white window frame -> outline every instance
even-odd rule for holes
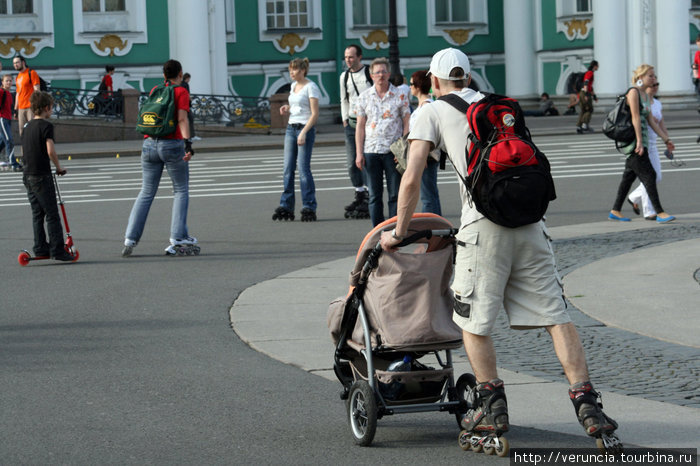
[[[292,54],[301,52],[307,48],[311,40],[323,40],[322,8],[323,4],[322,0],[308,0],[309,27],[297,28],[298,27],[279,29],[281,28],[267,29],[267,17],[266,10],[267,0],[258,0],[259,41],[264,42],[271,42],[279,52]]]
[[[465,45],[469,42],[477,35],[489,35],[488,14],[488,0],[469,0],[469,22],[438,23],[436,15],[436,4],[435,0],[427,0],[427,22],[428,36],[439,36],[443,38],[452,45],[459,46]]]
[[[107,12],[82,12],[82,0],[73,0],[73,28],[75,44],[89,45],[94,53],[100,56],[107,56],[112,55],[123,56],[129,53],[133,45],[137,43],[143,44],[148,42],[146,14],[146,2],[139,0],[125,0],[125,11]]]
[[[226,19],[225,23],[226,27],[226,34],[227,42],[231,43],[236,42],[236,32],[235,9],[235,0],[225,0],[225,9]]]
[[[289,26],[289,16],[290,14],[288,6],[290,1],[298,1],[296,0],[263,0],[259,2],[261,27],[271,33],[302,32],[311,31],[315,29],[320,29],[320,24],[321,6],[321,1],[315,0],[307,0],[307,13],[308,25],[303,27],[297,26]],[[267,3],[271,1],[275,2],[280,1],[284,1],[285,5],[285,11],[284,13],[286,26],[282,27],[268,28],[267,23]]]
[[[347,39],[357,39],[365,49],[388,49],[389,45],[388,40],[388,26],[376,25],[354,24],[353,13],[353,0],[344,0],[345,20],[345,35]],[[397,32],[399,37],[408,37],[407,24],[407,9],[406,0],[396,0],[397,18]]]
[[[99,11],[95,12],[83,12],[86,13],[94,13],[92,14],[99,13],[105,14],[108,13],[115,13],[113,12],[107,12],[105,8],[105,1],[107,0],[99,0],[99,5],[100,3],[99,9],[100,7]],[[117,10],[120,11],[126,11],[126,7],[125,5],[125,10]],[[82,9],[82,4],[81,6],[81,11]],[[82,2],[82,0],[81,0],[81,4]],[[125,4],[126,6],[126,1]]]
[[[589,0],[589,6],[590,10],[586,12],[579,12],[576,8],[576,0],[556,0],[556,14],[557,32],[563,32],[569,41],[577,39],[586,39],[591,32],[593,24],[592,0]]]
[[[44,47],[54,47],[53,0],[33,0],[33,12],[28,14],[13,14],[1,15],[0,28],[0,40],[8,46],[8,53],[0,57],[9,58],[19,53],[28,58],[35,57]],[[8,5],[8,13],[12,7]]]

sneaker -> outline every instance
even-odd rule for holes
[[[198,141],[202,140],[202,138],[198,136],[194,136],[190,139],[193,141]]]
[[[72,261],[74,260],[74,256],[64,251],[60,254],[52,256],[52,259],[60,261]]]

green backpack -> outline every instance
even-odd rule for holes
[[[136,130],[140,133],[149,136],[159,138],[172,134],[176,129],[177,123],[176,116],[175,93],[174,89],[179,86],[162,84],[154,88],[147,99],[141,106],[137,122]]]

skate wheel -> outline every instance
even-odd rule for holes
[[[482,439],[478,437],[472,437],[471,444],[471,448],[475,453],[479,453],[483,451],[484,447],[483,446]]]
[[[463,451],[467,451],[471,449],[471,436],[466,430],[462,430],[459,435],[458,439],[458,443],[460,447]]]
[[[18,262],[21,266],[25,266],[29,264],[31,257],[30,253],[26,251],[22,251],[18,256]]]
[[[199,255],[201,250],[202,249],[198,246],[194,246],[193,251],[194,255]]]
[[[495,440],[499,443],[495,446],[495,452],[498,457],[505,457],[509,455],[509,443],[506,437],[499,437]]]
[[[351,215],[349,211],[346,211],[344,215],[345,218],[347,219],[351,218]]]

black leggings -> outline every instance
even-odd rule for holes
[[[618,188],[617,196],[612,210],[617,211],[621,211],[625,199],[634,181],[638,177],[644,186],[652,204],[657,213],[665,212],[660,202],[656,184],[656,173],[650,161],[646,146],[642,155],[640,156],[635,153],[627,157],[624,170],[620,184]]]

